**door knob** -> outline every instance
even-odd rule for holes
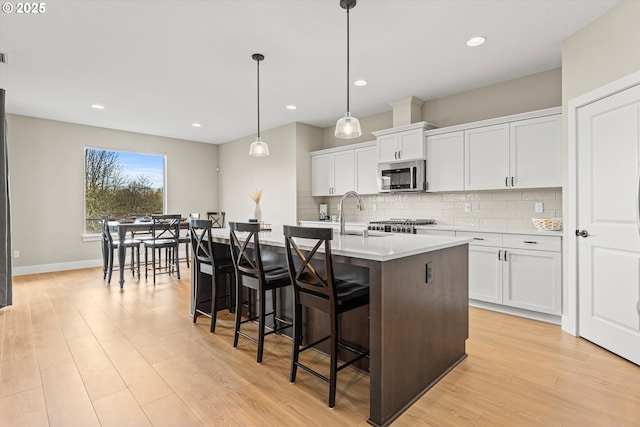
[[[577,236],[585,238],[589,236],[589,234],[587,230],[576,230],[575,235],[576,233],[576,237]]]

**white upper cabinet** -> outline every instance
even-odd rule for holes
[[[561,115],[548,116],[514,122],[510,123],[510,187],[518,188],[560,187],[562,183],[561,142]]]
[[[548,109],[427,131],[426,148],[428,191],[492,190],[503,189],[560,187],[562,183],[562,161],[561,108],[557,107]],[[460,164],[464,165],[461,173]]]
[[[465,131],[464,155],[465,167],[465,190],[471,190],[497,189],[508,184],[509,168],[509,124],[499,124],[501,125],[488,126]]]
[[[361,194],[370,194],[377,193],[377,165],[376,161],[377,149],[375,142],[367,142],[343,147],[319,151],[310,153],[311,157],[311,182],[312,196],[322,196],[341,195],[349,191],[357,191]]]
[[[426,138],[427,176],[427,191],[459,191],[464,189],[464,131],[458,131],[445,134],[430,136]]]
[[[354,150],[356,167],[355,168],[355,190],[360,194],[374,194],[378,193],[377,182],[377,148],[375,144]]]
[[[372,132],[377,137],[378,153],[378,163],[415,160],[425,158],[424,147],[424,129],[434,128],[433,126],[425,122],[420,122],[395,128]]]

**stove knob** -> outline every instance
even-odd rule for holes
[[[408,231],[407,230],[406,227],[402,226],[404,227],[401,227],[401,231],[404,232]]]

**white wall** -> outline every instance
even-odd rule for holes
[[[167,155],[167,212],[187,214],[191,212],[204,213],[217,208],[218,183],[216,172],[218,146],[214,145],[54,121],[22,116],[8,115],[8,138],[13,250],[20,250],[20,257],[13,260],[15,275],[44,271],[52,271],[101,265],[100,245],[98,241],[83,241],[84,219],[84,145],[103,148]]]
[[[219,173],[220,207],[226,214],[226,221],[246,222],[249,218],[253,218],[254,204],[249,195],[259,189],[263,190],[261,204],[262,220],[273,225],[294,224],[297,220],[296,175],[296,123],[261,132],[261,138],[269,145],[270,157],[249,157],[249,145],[255,140],[256,134],[223,144],[219,146]]]

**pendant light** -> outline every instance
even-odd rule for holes
[[[344,9],[346,9],[347,15],[347,107],[345,116],[338,120],[335,130],[335,137],[346,139],[360,137],[362,133],[359,121],[357,118],[351,116],[349,105],[349,89],[350,85],[349,78],[349,10],[356,6],[356,0],[340,0],[340,6]]]
[[[260,134],[260,89],[259,67],[260,61],[264,60],[264,55],[257,53],[252,55],[252,58],[256,61],[257,65],[257,122],[258,128],[256,141],[253,142],[250,147],[249,154],[250,156],[259,157],[269,156],[269,149],[267,144],[261,139]]]

